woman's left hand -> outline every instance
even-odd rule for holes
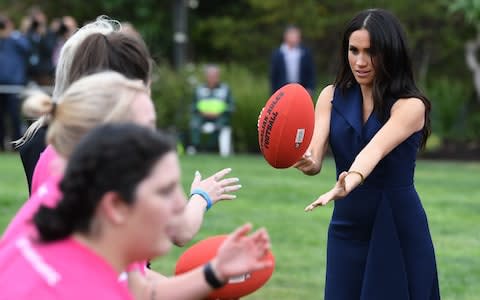
[[[211,263],[219,279],[224,282],[230,278],[259,270],[273,266],[273,262],[265,258],[271,247],[268,232],[264,229],[260,229],[252,234],[248,235],[249,231],[253,228],[251,224],[245,224],[237,229],[227,237],[218,250],[217,254]]]
[[[326,193],[322,195],[316,200],[306,207],[305,210],[307,212],[311,211],[317,207],[320,206],[324,206],[333,200],[337,200],[342,198],[346,196],[348,193],[346,187],[345,179],[349,173],[344,171],[339,176],[338,180],[335,185],[331,190]]]
[[[195,171],[195,176],[191,186],[191,192],[196,189],[200,189],[206,192],[210,197],[213,203],[214,204],[222,200],[231,200],[236,198],[236,195],[230,194],[237,191],[242,187],[238,183],[240,178],[223,178],[233,170],[230,168],[226,168],[207,178],[202,180],[202,177],[199,171]]]

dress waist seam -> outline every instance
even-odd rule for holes
[[[415,189],[415,185],[413,184],[398,186],[371,186],[367,184],[357,187],[356,189],[360,191],[367,191],[371,190],[376,191],[399,191],[404,190]]]

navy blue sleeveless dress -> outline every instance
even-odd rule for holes
[[[356,299],[369,300],[415,300],[440,299],[434,250],[425,213],[414,186],[414,174],[416,157],[421,139],[421,132],[416,132],[388,154],[365,180],[364,184],[358,187],[343,199],[336,201],[328,233],[325,300],[352,300]],[[382,125],[374,112],[363,125],[362,117],[362,97],[359,85],[354,85],[344,93],[335,89],[332,107],[329,142],[336,163],[337,177],[343,171],[347,171],[357,155],[380,129]]]

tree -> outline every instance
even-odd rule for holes
[[[465,58],[467,65],[473,74],[473,80],[477,95],[477,99],[480,103],[480,64],[477,58],[477,52],[480,47],[480,0],[456,0],[450,3],[449,9],[452,13],[459,12],[465,16],[465,20],[470,24],[476,28],[477,34],[476,38],[469,40],[465,42]]]

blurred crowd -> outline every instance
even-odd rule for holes
[[[58,58],[59,53],[65,41],[74,33],[77,28],[77,22],[72,16],[65,16],[57,18],[53,18],[50,22],[44,12],[37,8],[32,8],[26,16],[22,18],[18,25],[13,23],[9,16],[0,14],[0,34],[2,46],[0,49],[0,60],[3,66],[9,66],[3,69],[0,74],[0,83],[4,85],[8,84],[13,85],[17,84],[21,85],[31,81],[39,85],[43,85],[47,86],[53,84],[53,77]],[[6,47],[6,44],[11,44],[11,47]]]
[[[72,16],[63,16],[49,20],[43,11],[37,8],[32,8],[21,20],[19,24],[15,24],[9,16],[0,13],[0,134],[0,152],[10,145],[5,141],[15,140],[21,137],[24,127],[20,112],[21,103],[19,95],[27,84],[40,86],[48,91],[53,84],[54,74],[60,51],[64,43],[77,29],[77,22]]]
[[[81,25],[71,16],[62,16],[49,19],[41,9],[34,7],[15,24],[10,17],[0,11],[0,152],[12,149],[10,142],[18,140],[23,134],[26,127],[21,115],[21,101],[20,96],[26,87],[38,87],[47,92],[52,92],[56,68],[62,47]],[[184,143],[188,154],[193,154],[199,151],[210,151],[218,149],[222,156],[229,156],[233,151],[231,119],[235,109],[233,93],[228,84],[222,80],[220,67],[212,63],[205,67],[203,82],[199,82],[194,88],[191,110],[189,137]],[[302,44],[301,29],[294,25],[288,25],[285,30],[282,43],[272,52],[269,72],[272,94],[283,85],[292,82],[297,82],[306,88],[312,95],[315,87],[315,75],[313,58],[309,49]],[[121,32],[141,38],[132,24],[125,22],[121,24]]]
[[[52,92],[56,68],[61,50],[67,39],[75,33],[79,26],[73,16],[65,16],[50,18],[38,7],[33,7],[28,12],[17,24],[7,15],[0,11],[0,152],[13,149],[10,142],[18,139],[23,135],[26,125],[21,115],[21,95],[28,88],[39,88],[48,93]],[[123,32],[136,36],[140,35],[131,23],[121,23]]]

